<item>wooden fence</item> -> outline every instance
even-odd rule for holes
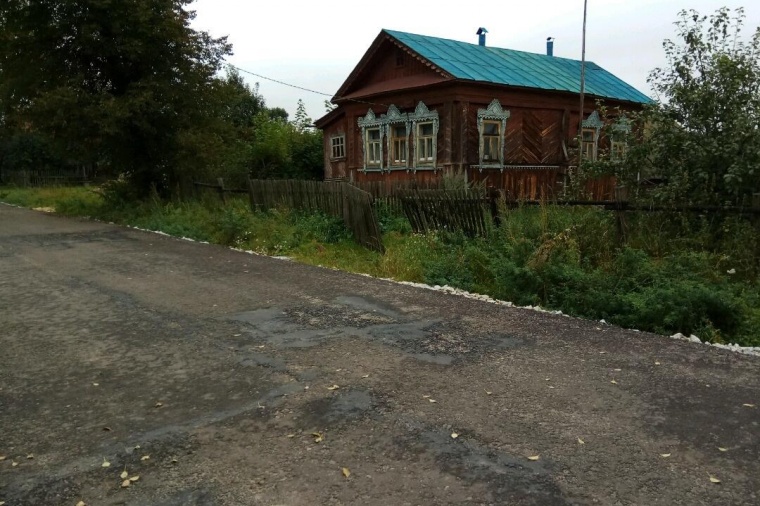
[[[37,170],[4,170],[0,176],[3,184],[25,187],[64,186],[85,184],[90,181],[86,173],[83,169],[58,169],[52,170],[41,169]]]
[[[405,214],[415,232],[425,232],[435,230],[462,230],[467,236],[485,235],[487,231],[489,200],[480,193],[467,190],[452,191],[440,190],[422,190],[420,191],[409,191],[399,194],[398,199]]]
[[[311,211],[317,210],[342,219],[359,244],[379,252],[384,253],[379,224],[374,213],[372,195],[345,182],[330,182],[295,180],[249,180],[249,194],[252,211],[266,210],[281,206],[296,210]]]

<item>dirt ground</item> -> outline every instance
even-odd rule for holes
[[[752,505],[760,503],[760,359],[582,320],[510,308],[355,275],[193,243],[100,223],[74,220],[0,205],[0,503],[7,505],[221,505],[438,505],[457,504],[564,505],[575,504],[646,505]]]

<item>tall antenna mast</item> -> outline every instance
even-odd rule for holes
[[[580,98],[579,121],[579,127],[578,131],[580,146],[578,164],[579,169],[582,162],[583,145],[582,147],[583,139],[582,131],[583,127],[584,104],[585,82],[586,35],[587,11],[587,0],[584,0],[583,19],[582,44],[581,74],[580,79]]]

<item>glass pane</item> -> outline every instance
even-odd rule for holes
[[[419,125],[420,136],[432,136],[433,134],[433,127],[432,123],[427,123],[423,124]]]
[[[584,143],[585,142],[593,142],[595,136],[595,132],[591,130],[583,130],[582,134]]]
[[[398,127],[394,127],[394,137],[406,137],[406,128],[405,126],[402,126]]]
[[[380,133],[379,129],[371,129],[373,130],[368,130],[368,136],[370,140],[379,140],[380,138]]]
[[[500,125],[499,123],[491,122],[486,122],[484,125],[484,135],[499,135]]]

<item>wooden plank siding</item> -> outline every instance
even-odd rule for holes
[[[579,113],[578,95],[574,93],[522,88],[456,79],[424,63],[389,40],[383,40],[371,48],[368,58],[354,71],[357,77],[335,100],[339,110],[317,121],[317,126],[324,130],[325,148],[325,178],[342,178],[353,182],[396,181],[433,181],[442,178],[443,171],[456,170],[465,172],[469,180],[478,181],[485,179],[496,187],[521,198],[537,198],[554,195],[563,190],[562,183],[569,167],[575,165],[572,146],[578,133]],[[371,108],[377,117],[388,112],[389,105],[395,105],[402,113],[412,112],[420,101],[439,114],[439,128],[437,140],[437,171],[421,170],[417,171],[363,172],[363,143],[357,122]],[[477,124],[478,110],[487,107],[496,98],[504,110],[511,112],[503,136],[505,170],[478,169],[480,141]],[[607,179],[588,185],[594,199],[614,195],[614,179]],[[345,134],[346,157],[339,160],[330,159],[331,136]],[[606,99],[605,104],[609,109],[639,109],[640,105]],[[586,117],[596,109],[595,97],[587,96],[582,117]],[[383,137],[384,164],[387,168],[388,141]],[[409,144],[411,161],[413,140]]]

